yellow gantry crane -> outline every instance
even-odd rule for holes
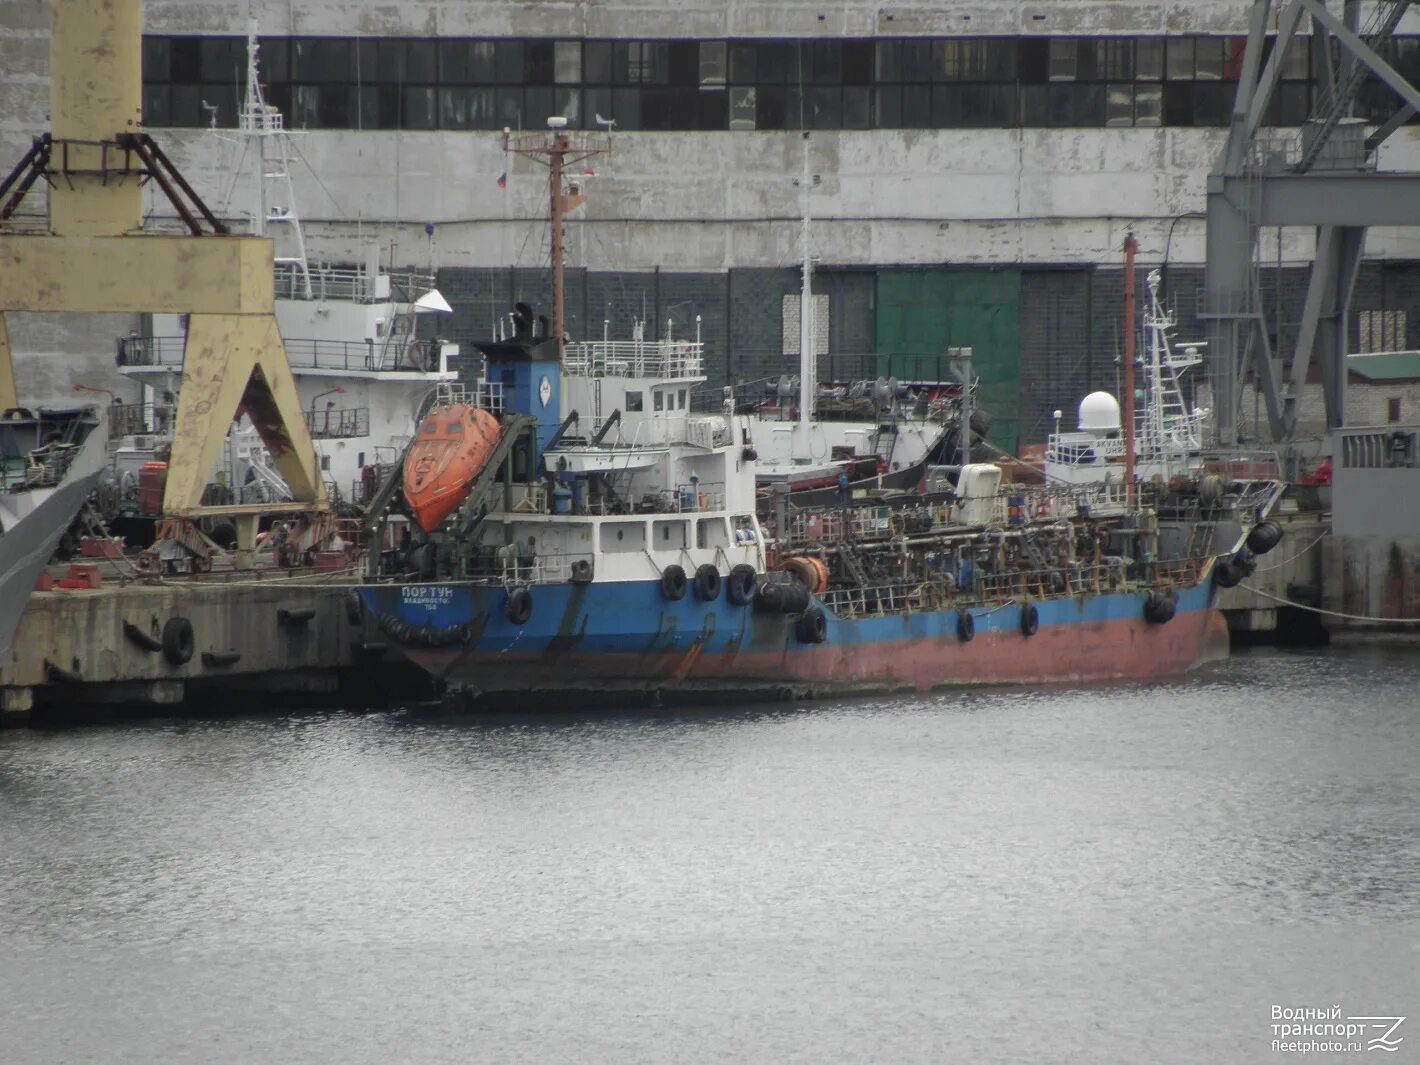
[[[249,564],[258,519],[262,514],[326,512],[329,505],[274,313],[274,245],[269,238],[230,235],[143,129],[141,105],[142,0],[53,0],[51,54],[51,132],[36,138],[28,153],[0,184],[0,410],[18,405],[5,312],[164,312],[190,315],[181,386],[163,510],[179,529],[204,516],[231,516],[238,527],[238,565]],[[232,422],[247,414],[293,493],[292,503],[203,508],[200,498]],[[142,229],[142,185],[155,181],[187,226],[187,235],[145,234]],[[50,187],[47,233],[7,231],[4,225],[30,188],[41,179]]]

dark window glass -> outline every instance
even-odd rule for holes
[[[695,41],[672,41],[667,44],[667,80],[669,84],[677,86],[698,86],[700,78],[699,44]],[[681,128],[691,128],[689,125]]]
[[[353,81],[352,42],[345,39],[317,39],[312,42],[311,59],[311,71],[305,78],[326,83]]]
[[[438,42],[438,57],[439,79],[443,84],[452,85],[468,84],[468,42],[460,39],[445,39]]]
[[[1193,126],[1193,100],[1191,84],[1170,82],[1163,85],[1163,121],[1166,126]]]
[[[439,128],[444,129],[473,129],[470,101],[473,90],[464,88],[444,87],[439,90]]]
[[[1016,113],[1017,93],[1014,84],[982,84],[963,86],[963,125],[977,127],[1013,127],[1019,124]]]
[[[873,80],[873,42],[862,40],[843,41],[842,55],[843,67],[843,84],[848,85],[870,85]]]
[[[356,112],[355,87],[332,85],[322,87],[319,104],[318,121],[322,128],[336,129],[353,128],[356,124]]]
[[[258,39],[258,64],[263,82],[277,82],[289,80],[289,40],[285,38],[263,38]]]
[[[881,40],[876,43],[875,62],[876,80],[881,83],[893,83],[902,81],[901,42],[896,40]]]
[[[612,99],[614,111],[612,116],[616,118],[618,129],[636,130],[641,128],[640,101],[640,89],[613,89]]]
[[[779,130],[800,128],[799,117],[799,102],[797,90],[779,86],[761,86],[757,90],[756,119],[756,128],[761,129],[775,129]]]
[[[581,106],[581,89],[564,86],[553,89],[553,114],[567,118],[570,129],[582,127]]]
[[[582,72],[581,41],[570,40],[554,42],[554,76],[557,84],[579,84],[582,80]]]
[[[146,82],[167,83],[171,78],[171,43],[169,38],[144,36],[142,46],[142,75]]]
[[[370,38],[357,39],[354,47],[353,58],[356,80],[361,84],[372,84],[378,81],[378,40]]]
[[[408,86],[403,89],[403,128],[413,130],[428,130],[436,127],[436,90],[431,87],[419,86]]]
[[[402,39],[385,39],[378,41],[377,64],[374,79],[382,83],[396,85],[401,84],[408,79],[406,56],[406,41]],[[363,73],[366,79],[372,77],[368,71]]]
[[[494,79],[501,84],[519,84],[522,79],[524,67],[523,42],[518,40],[498,40],[493,42],[494,48]]]
[[[845,86],[843,90],[843,110],[842,129],[869,129],[872,124],[872,90],[865,86]]]
[[[1228,124],[1234,93],[1233,87],[1224,83],[1213,83],[1199,82],[1193,86],[1194,95],[1193,118],[1194,124],[1200,126],[1224,126]]]
[[[176,83],[189,84],[200,81],[201,54],[199,38],[173,38],[170,45],[171,61],[171,80]]]
[[[236,86],[232,84],[203,84],[200,91],[203,110],[203,124],[210,126],[214,124],[218,127],[229,128],[236,126],[237,96]]]
[[[381,128],[379,108],[380,100],[380,87],[372,85],[362,85],[357,88],[356,120],[358,129],[376,129]]]
[[[606,41],[587,41],[584,47],[584,73],[586,82],[590,84],[609,84],[612,79],[612,44]]]
[[[267,103],[275,108],[284,115],[289,115],[291,111],[291,88],[289,82],[273,83],[268,89],[266,95]]]
[[[524,92],[524,110],[526,129],[546,129],[546,119],[556,114],[554,109],[553,90],[549,87],[529,87]]]
[[[312,85],[295,85],[292,90],[291,108],[287,121],[296,128],[301,129],[318,128],[319,120],[320,87]]]
[[[875,124],[877,128],[890,129],[902,127],[902,89],[898,86],[879,86],[874,90],[875,104]]]
[[[612,107],[610,90],[602,87],[589,87],[583,90],[582,127],[589,129],[597,128],[596,118],[599,114],[605,119],[616,120],[617,117]],[[621,124],[617,119],[616,128],[620,128]]]
[[[732,42],[729,51],[729,74],[731,83],[741,85],[754,84],[757,80],[757,60],[758,52],[754,42]]]
[[[1099,75],[1102,80],[1117,82],[1129,81],[1135,79],[1135,41],[1131,38],[1107,38],[1096,42],[1096,53]]]
[[[806,89],[805,113],[807,127],[813,129],[842,129],[842,89],[835,86],[813,86]]]
[[[1105,111],[1105,92],[1103,84],[1062,84],[1050,86],[1048,98],[1049,125],[1053,127],[1099,127],[1104,125]]]
[[[1022,84],[1032,85],[1045,83],[1049,78],[1050,43],[1048,38],[1036,38],[1020,40],[1019,51],[1019,79]]]
[[[437,41],[422,39],[412,39],[407,42],[405,68],[406,80],[414,82],[433,82],[438,80],[437,55]]]
[[[1136,85],[1134,90],[1135,114],[1135,126],[1159,126],[1162,121],[1162,89],[1160,85]]]
[[[171,103],[170,124],[175,127],[196,127],[201,125],[203,120],[200,98],[200,90],[197,85],[179,84],[171,87],[170,98]]]
[[[495,92],[495,102],[496,114],[495,127],[505,127],[517,130],[532,127],[526,122],[523,107],[523,91],[519,88],[500,87]]]
[[[809,80],[820,85],[840,85],[843,81],[844,68],[842,44],[838,41],[826,40],[811,42],[811,70]]]
[[[1026,127],[1043,127],[1049,125],[1048,87],[1044,85],[1023,85],[1020,90],[1021,108],[1021,124]]]
[[[1084,81],[1095,81],[1103,78],[1104,48],[1105,42],[1101,40],[1081,39],[1076,42],[1076,53],[1075,80]]]
[[[758,67],[760,84],[779,83],[799,84],[799,47],[796,42],[780,41],[764,41],[759,46]],[[786,128],[781,126],[769,127],[760,128]]]
[[[674,104],[674,91],[669,89],[649,88],[643,91],[641,100],[642,108],[642,128],[648,130],[668,130],[678,128],[686,128],[683,124],[677,125],[677,119],[684,116],[677,116]]]
[[[940,84],[932,88],[932,110],[930,126],[934,128],[950,128],[962,126],[961,87],[954,85]]]
[[[730,89],[729,114],[729,129],[734,130],[754,130],[757,110],[757,88],[737,86]]]
[[[166,84],[145,83],[143,90],[143,120],[145,125],[152,127],[171,126],[170,86]]]
[[[902,91],[902,127],[910,129],[932,128],[932,112],[931,87],[926,85],[905,85]]]
[[[486,130],[500,128],[496,112],[496,90],[492,88],[473,88],[468,90],[469,98],[470,128]]]
[[[983,43],[985,54],[984,79],[996,82],[1015,82],[1017,75],[1017,63],[1018,51],[1016,39],[1011,38],[988,38]]]
[[[1194,40],[1195,51],[1194,66],[1196,78],[1204,80],[1219,80],[1223,77],[1225,42],[1222,38],[1198,38]]]
[[[1161,38],[1141,38],[1135,44],[1135,78],[1139,80],[1161,80],[1163,75],[1164,43]]]
[[[722,87],[727,84],[727,50],[725,41],[702,41],[699,48],[698,65],[698,84],[703,87],[711,86]]]
[[[1194,76],[1194,40],[1190,38],[1169,38],[1166,42],[1166,76],[1168,80],[1191,80]]]
[[[554,82],[554,46],[552,41],[528,41],[524,48],[524,65],[523,80],[525,84],[536,85],[548,85]]]
[[[633,73],[639,75],[631,80],[649,84],[667,84],[669,79],[669,47],[667,42],[647,41],[633,47],[633,56],[639,51],[639,58],[633,58]]]
[[[235,84],[244,79],[245,63],[245,39],[222,37],[201,38],[200,51],[201,80],[211,83]]]
[[[695,94],[696,130],[725,130],[728,126],[728,91],[721,89],[699,91]]]
[[[1048,77],[1050,81],[1072,81],[1076,79],[1079,62],[1080,50],[1079,43],[1076,39],[1067,37],[1051,37],[1048,43]]]
[[[1306,83],[1282,82],[1275,89],[1267,112],[1266,124],[1276,126],[1299,126],[1305,123],[1309,113],[1309,87]],[[1383,122],[1394,108],[1394,96],[1382,88],[1379,95],[1381,107],[1369,109],[1371,121]],[[1362,91],[1358,94],[1364,106],[1368,96],[1367,90],[1381,89],[1375,82],[1362,86]]]
[[[498,81],[496,43],[488,40],[472,41],[469,46],[468,73],[470,83],[477,84],[490,84]]]
[[[924,83],[934,80],[933,57],[933,42],[925,39],[911,39],[901,42],[902,72],[902,81]]]

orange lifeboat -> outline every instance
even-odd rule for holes
[[[404,494],[416,522],[426,532],[433,532],[466,498],[475,478],[487,462],[499,439],[500,425],[492,414],[465,402],[437,406],[425,418],[405,460],[403,479]]]

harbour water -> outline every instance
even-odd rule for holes
[[[1273,1007],[1341,1008],[1342,1015],[1408,1016],[1397,1053],[1306,1054],[1308,1060],[1420,1060],[1420,650],[1378,648],[1316,652],[1253,651],[1171,683],[1050,690],[1003,690],[812,706],[726,707],[695,713],[564,716],[545,706],[483,720],[432,710],[180,720],[0,734],[0,1062],[24,1062],[1117,1062],[1261,1062],[1299,1057],[1273,1050]]]

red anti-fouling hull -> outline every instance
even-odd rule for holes
[[[911,639],[805,646],[786,639],[781,648],[712,650],[697,645],[641,651],[578,650],[574,642],[535,652],[408,648],[405,653],[427,670],[460,688],[488,694],[541,691],[585,694],[658,691],[668,695],[747,692],[767,697],[817,696],[891,691],[920,692],[956,686],[1082,682],[1155,678],[1180,674],[1203,662],[1227,656],[1227,625],[1217,610],[1203,609],[1177,615],[1168,625],[1153,625],[1143,619],[1118,619],[1043,627],[1029,638],[1016,630],[981,633],[968,643],[943,634]]]

